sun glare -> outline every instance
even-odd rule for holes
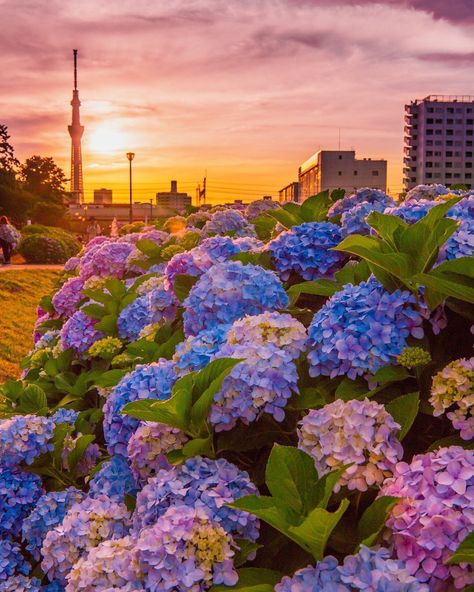
[[[91,132],[88,138],[89,149],[93,152],[104,154],[123,151],[126,145],[126,139],[123,131],[118,124],[109,123],[99,125],[93,130]]]

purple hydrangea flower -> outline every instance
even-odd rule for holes
[[[474,240],[473,219],[465,219],[467,220],[462,220],[458,228],[448,239],[441,248],[440,251],[438,261],[457,259],[461,257],[472,257],[474,250]]]
[[[1,583],[0,588],[1,592],[56,592],[55,590],[51,590],[47,587],[42,587],[39,578],[30,578],[24,575],[16,575],[10,577]],[[58,590],[57,592],[62,592]]]
[[[368,372],[373,374],[383,366],[395,363],[397,357],[407,345],[407,339],[410,335],[420,339],[423,335],[421,313],[415,309],[416,299],[410,292],[398,290],[392,293],[387,292],[376,278],[372,277],[356,286],[349,284],[330,298],[314,316],[308,331],[309,336],[308,344],[311,349],[308,355],[311,376],[323,375],[333,377],[346,374],[351,380]]]
[[[95,465],[97,460],[100,456],[100,450],[98,444],[92,443],[88,445],[79,461],[76,465],[74,471],[77,477],[83,477],[87,475]],[[70,432],[65,437],[61,454],[62,468],[66,471],[70,471],[68,460],[69,453],[75,448],[77,442],[83,434],[79,433],[74,437]]]
[[[62,317],[70,317],[75,313],[84,297],[82,291],[84,284],[84,279],[80,277],[73,277],[68,279],[52,298],[52,304],[57,314]]]
[[[380,495],[389,495],[402,498],[393,508],[387,521],[387,526],[392,530],[391,538],[396,556],[405,564],[407,571],[421,582],[427,582],[431,589],[438,589],[439,583],[444,583],[443,589],[447,589],[453,580],[455,588],[462,588],[474,582],[474,572],[469,564],[449,566],[446,562],[462,541],[474,528],[474,515],[472,511],[474,496],[474,451],[463,449],[457,445],[414,456],[410,464],[402,461],[396,465],[393,478],[387,480],[381,490]]]
[[[40,477],[32,473],[22,471],[16,468],[0,467],[0,537],[5,537],[17,536],[20,532],[23,520],[32,510],[38,500],[44,492]]]
[[[0,590],[3,590],[3,585],[6,580],[13,576],[26,575],[30,572],[31,566],[25,561],[20,548],[17,543],[7,538],[0,538]]]
[[[70,317],[62,327],[60,335],[60,342],[63,349],[73,349],[76,353],[81,354],[87,351],[92,344],[106,336],[94,328],[98,321],[88,316],[83,311],[79,310]]]
[[[171,467],[165,455],[170,451],[181,449],[188,440],[188,437],[180,430],[162,423],[152,422],[142,422],[133,434],[128,442],[127,451],[131,466],[132,473],[137,483],[142,486],[161,469],[169,469]]]
[[[91,549],[107,539],[120,539],[128,534],[129,526],[129,513],[125,505],[116,502],[105,496],[101,496],[93,499],[88,497],[71,507],[67,513],[62,523],[47,533],[41,551],[42,559],[42,568],[50,581],[57,580],[62,583],[66,583],[66,577],[73,565]]]
[[[374,401],[353,399],[346,402],[338,399],[317,410],[312,410],[299,422],[298,435],[298,447],[313,458],[319,475],[324,475],[346,464],[353,463],[345,471],[335,486],[334,491],[339,491],[341,487],[346,486],[351,490],[365,491],[373,485],[381,485],[393,472],[395,465],[403,455],[403,449],[397,437],[400,426],[385,409],[383,405]]]
[[[127,374],[110,393],[104,406],[104,421],[103,428],[108,451],[112,455],[118,454],[127,457],[127,443],[139,424],[139,420],[126,415],[121,415],[121,410],[127,403],[141,399],[154,399],[165,400],[169,398],[172,387],[177,378],[172,361],[161,359],[157,362],[146,365],[138,365],[133,372]]]
[[[433,200],[442,195],[448,194],[452,191],[445,186],[440,184],[435,184],[425,185],[421,184],[408,191],[405,197],[405,201]]]
[[[409,224],[413,224],[424,218],[431,209],[439,204],[437,201],[423,199],[417,200],[413,199],[404,201],[401,205],[386,208],[384,212],[387,215],[393,215],[398,217]]]
[[[52,438],[55,425],[53,419],[35,415],[19,415],[0,421],[0,464],[6,466],[17,465],[24,462],[30,466],[38,456],[46,453],[52,450],[53,446],[50,442]]]
[[[350,589],[342,583],[338,569],[338,562],[336,558],[329,556],[315,564],[317,566],[309,566],[299,570],[292,576],[284,576],[280,582],[275,587],[275,592],[308,592],[312,591],[325,592],[350,592]]]
[[[202,229],[206,222],[211,219],[212,215],[211,213],[204,210],[200,210],[193,213],[186,217],[186,228],[194,229],[195,228]]]
[[[254,236],[256,235],[254,226],[248,222],[244,215],[240,212],[232,209],[226,209],[214,212],[210,220],[203,226],[203,233],[209,235],[214,234],[223,235],[228,233],[232,233],[236,236]]]
[[[472,220],[474,217],[474,194],[469,195],[471,196],[466,196],[457,203],[448,211],[447,215],[452,218],[460,220]]]
[[[189,295],[184,302],[184,328],[186,336],[195,335],[201,331],[219,324],[229,324],[246,315],[258,314],[267,310],[273,310],[286,307],[288,303],[288,297],[279,279],[273,272],[251,264],[245,265],[238,261],[229,261],[215,265],[201,277],[191,290]]]
[[[188,590],[192,592],[202,592],[209,589],[212,585],[223,584],[229,586],[233,585],[239,580],[232,561],[235,545],[231,537],[221,526],[200,509],[186,506],[175,506],[170,508],[154,525],[141,531],[136,544],[137,553],[140,570],[144,575],[145,587],[149,590],[158,590],[162,592],[174,592],[178,590]]]
[[[326,222],[311,222],[292,227],[290,230],[283,232],[275,239],[268,243],[267,248],[270,252],[276,268],[283,279],[288,279],[292,271],[308,281],[319,278],[330,278],[341,267],[347,256],[341,252],[330,250],[341,242],[342,236],[340,227],[334,224]]]
[[[120,279],[124,277],[127,271],[127,264],[129,255],[134,250],[134,245],[128,242],[107,242],[99,246],[88,259],[84,256],[81,266],[81,277],[88,278],[93,276],[106,277],[114,277]]]
[[[99,497],[105,495],[118,502],[124,501],[125,495],[134,495],[137,490],[137,485],[130,468],[129,462],[123,456],[113,456],[111,459],[103,464],[98,472],[94,475],[89,484],[90,485],[89,494],[92,497]]]
[[[175,370],[181,375],[194,371],[202,369],[210,362],[212,358],[219,350],[225,341],[229,325],[218,325],[209,329],[201,331],[197,335],[188,337],[184,341],[177,345],[173,359],[175,366]]]
[[[69,258],[64,265],[64,271],[68,273],[72,273],[76,272],[79,268],[80,267],[81,259],[79,256],[74,256],[70,258]]]
[[[259,493],[246,473],[224,459],[212,460],[200,457],[194,457],[186,460],[183,464],[174,466],[167,470],[160,470],[137,495],[136,509],[133,515],[133,530],[136,534],[143,528],[155,524],[159,517],[163,515],[170,506],[186,506],[204,510],[210,518],[235,537],[255,541],[259,534],[259,522],[254,515],[225,506],[245,495],[254,495]]]
[[[328,214],[329,218],[335,217],[342,214],[357,205],[363,202],[367,202],[371,204],[381,204],[387,207],[393,206],[395,205],[392,199],[381,190],[367,188],[363,188],[356,191],[355,193],[336,201],[333,206],[329,209]]]
[[[31,513],[24,520],[22,526],[22,540],[26,544],[26,548],[37,561],[41,558],[40,551],[47,532],[61,523],[69,509],[84,498],[86,494],[73,487],[71,487],[63,491],[58,491],[46,493],[40,497]]]
[[[369,214],[375,211],[382,212],[386,209],[386,204],[378,201],[372,203],[366,202],[362,202],[357,204],[353,207],[342,214],[341,221],[341,232],[342,238],[351,234],[368,235],[372,229],[366,220]]]
[[[252,219],[257,217],[263,213],[269,210],[278,209],[280,206],[280,204],[270,199],[262,199],[256,200],[248,204],[245,210],[245,215],[248,219]]]

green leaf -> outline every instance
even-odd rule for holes
[[[184,334],[181,328],[171,335],[171,337],[165,342],[160,344],[156,350],[155,357],[156,355],[156,359],[161,358],[171,359],[175,352],[177,345],[182,342],[184,338]]]
[[[324,551],[330,535],[342,517],[349,505],[349,500],[343,499],[338,508],[334,513],[321,508],[315,508],[299,526],[289,526],[289,532],[305,543],[305,546],[317,561],[321,560],[324,556]]]
[[[410,373],[402,366],[384,366],[377,371],[374,375],[373,380],[378,383],[396,382],[405,380],[410,377]]]
[[[366,281],[369,277],[371,273],[366,261],[363,260],[359,261],[351,261],[353,260],[347,262],[342,269],[334,274],[338,284],[342,287],[349,283],[356,285],[363,281]]]
[[[307,294],[328,297],[330,297],[340,289],[340,285],[336,282],[331,280],[322,279],[320,280],[313,280],[295,284],[288,289],[287,292],[290,299],[290,303],[294,305],[302,294]]]
[[[449,559],[447,562],[448,564],[467,563],[474,564],[474,530],[466,536],[457,548],[453,555]]]
[[[179,274],[175,276],[175,277],[173,290],[178,300],[182,302],[187,298],[192,288],[199,278],[197,277],[183,274]]]
[[[359,521],[358,528],[358,538],[360,543],[370,547],[370,546],[374,544],[379,534],[385,525],[388,515],[391,510],[400,499],[392,496],[383,496],[376,499],[365,511]]]
[[[397,216],[383,214],[379,212],[373,211],[367,216],[366,220],[369,225],[376,230],[379,235],[389,244],[394,251],[398,249],[398,237],[401,231],[409,227],[407,223]]]
[[[210,436],[205,438],[197,438],[190,440],[183,446],[182,450],[183,456],[187,458],[195,456],[214,456],[213,452],[212,439]]]
[[[275,506],[272,497],[264,496],[249,495],[238,499],[232,503],[227,505],[236,509],[243,510],[255,515],[286,536],[295,540],[295,537],[291,536],[290,535],[288,530],[289,526],[284,512]]]
[[[469,450],[474,448],[474,441],[467,441],[462,439],[458,436],[449,436],[437,440],[430,445],[428,452],[434,451],[442,447],[459,446]]]
[[[316,502],[317,507],[326,509],[332,495],[335,486],[345,471],[351,464],[347,464],[325,475],[318,481],[313,496]]]
[[[233,590],[237,592],[274,592],[275,585],[280,581],[283,576],[281,573],[271,570],[263,568],[243,568],[237,570],[239,581],[233,586],[228,586],[223,584],[214,586],[208,592],[227,592]]]
[[[108,335],[111,336],[115,335],[117,329],[116,327],[117,315],[107,314],[95,325],[95,328],[100,331],[102,331]]]
[[[136,246],[141,252],[149,257],[159,257],[161,254],[162,247],[158,245],[154,242],[150,240],[146,239],[141,239],[136,242]]]
[[[94,319],[101,320],[107,313],[106,309],[99,304],[93,303],[83,306],[81,309],[85,314]]]
[[[323,389],[307,387],[301,389],[299,394],[295,394],[291,399],[288,405],[289,408],[297,410],[316,409],[321,407],[328,403],[327,397]]]
[[[273,210],[267,210],[264,214],[273,218],[283,226],[288,229],[295,225],[300,225],[305,221],[300,217],[293,214],[282,208]]]
[[[40,306],[44,311],[52,313],[56,313],[54,307],[52,303],[52,296],[50,295],[45,295],[47,296],[43,296],[40,300]]]
[[[413,392],[401,396],[391,401],[385,406],[388,413],[390,413],[395,421],[400,424],[401,428],[398,436],[399,440],[403,440],[413,424],[418,412],[419,406],[419,392]]]
[[[364,379],[360,379],[352,380],[348,378],[343,378],[336,390],[335,397],[344,401],[347,401],[353,399],[357,399],[366,394],[368,388],[367,383]]]
[[[255,553],[263,545],[244,539],[236,538],[235,542],[238,548],[238,551],[233,559],[234,566],[239,567],[245,563],[250,555]]]
[[[314,221],[321,221],[326,219],[328,211],[333,202],[329,196],[329,192],[327,190],[310,197],[302,203],[300,216],[305,221],[309,222]]]
[[[344,189],[340,188],[333,190],[330,195],[332,201],[334,202],[344,198],[345,194],[346,193]]]
[[[76,466],[83,456],[85,452],[88,447],[95,439],[95,435],[82,435],[77,439],[74,447],[69,453],[67,459],[67,463],[69,471],[75,473]]]
[[[128,370],[118,369],[109,370],[102,373],[95,381],[95,385],[100,387],[107,388],[114,386],[124,377]]]
[[[123,407],[121,413],[134,417],[141,420],[159,422],[178,428],[187,433],[189,432],[189,410],[192,398],[192,392],[187,388],[179,387],[174,389],[171,398],[165,401],[158,401],[151,399],[140,400],[129,403]]]
[[[22,381],[18,380],[8,380],[0,386],[0,390],[2,397],[9,399],[11,401],[17,401],[23,391],[23,385]]]
[[[114,278],[105,281],[105,287],[113,297],[115,300],[119,300],[126,294],[127,290],[125,284],[121,280]]]
[[[22,412],[27,413],[37,413],[44,410],[48,406],[46,394],[42,388],[35,384],[28,384],[19,398],[19,407]]]
[[[273,498],[275,505],[285,512],[289,510],[298,515],[305,515],[315,506],[314,491],[318,481],[318,475],[314,466],[314,460],[306,453],[294,447],[275,444],[272,449],[266,467],[266,484]]]

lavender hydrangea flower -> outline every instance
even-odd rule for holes
[[[53,590],[50,591],[47,587],[43,588],[39,579],[37,578],[31,578],[21,574],[22,575],[15,575],[8,578],[0,584],[0,588],[1,592],[57,592]]]
[[[424,199],[416,200],[405,200],[400,206],[386,208],[384,212],[387,215],[393,215],[398,217],[408,224],[413,224],[419,221],[426,216],[426,215],[431,209],[440,204],[433,200],[428,200]]]
[[[403,449],[397,438],[397,433],[400,427],[382,405],[374,401],[353,399],[346,402],[339,399],[317,410],[311,410],[300,422],[298,428],[298,447],[313,458],[319,475],[323,475],[346,464],[354,463],[346,469],[334,488],[335,493],[345,486],[350,490],[366,491],[372,485],[381,485],[393,472],[395,465],[402,457]]]
[[[47,533],[41,551],[42,559],[42,568],[50,581],[57,580],[65,585],[67,575],[75,563],[92,548],[97,546],[105,540],[122,538],[128,534],[129,526],[129,513],[125,505],[119,504],[104,495],[93,499],[88,497],[71,507],[67,513],[62,523]]]
[[[121,410],[127,403],[141,399],[149,398],[163,400],[168,399],[177,376],[172,361],[161,359],[157,362],[146,365],[138,365],[133,372],[126,375],[111,392],[104,406],[104,421],[103,428],[108,451],[112,455],[118,454],[126,457],[128,440],[139,425],[139,420],[121,414]]]
[[[41,480],[37,475],[14,468],[0,467],[0,537],[6,537],[17,536],[20,532],[23,519],[29,514],[43,493]]]
[[[87,351],[92,344],[106,336],[102,332],[94,329],[98,321],[88,316],[80,310],[72,315],[61,328],[60,339],[61,346],[64,350],[69,349],[73,349],[76,353],[81,354]]]
[[[247,314],[258,314],[267,310],[273,310],[286,307],[288,303],[288,297],[281,283],[276,274],[259,266],[249,264],[245,265],[238,261],[229,261],[224,263],[216,264],[199,279],[184,302],[184,328],[186,336],[195,335],[201,331],[212,327],[218,324],[229,324]]]
[[[458,228],[448,239],[440,249],[438,261],[451,260],[463,257],[471,257],[474,252],[474,239],[473,222],[470,218],[466,220],[462,220]]]
[[[451,409],[447,414],[455,429],[460,430],[460,436],[465,440],[471,440],[474,436],[474,356],[469,359],[460,359],[452,362],[434,376],[431,389],[430,403],[433,407],[433,416],[439,416]]]
[[[209,329],[201,331],[197,335],[188,337],[184,341],[177,345],[173,359],[175,365],[175,369],[179,375],[183,375],[193,371],[202,369],[207,365],[225,342],[229,325],[218,325]]]
[[[121,456],[113,456],[110,460],[104,463],[98,472],[94,475],[89,484],[90,486],[89,493],[90,497],[98,497],[105,495],[118,502],[124,501],[125,495],[134,495],[137,490],[137,485],[127,460]]]
[[[126,242],[106,242],[93,252],[90,258],[84,257],[81,266],[81,277],[88,278],[92,276],[107,277],[114,277],[120,279],[124,277],[127,271],[127,262],[130,254],[134,248],[133,244]]]
[[[213,212],[211,219],[203,226],[203,233],[208,235],[215,234],[223,235],[228,233],[232,233],[236,236],[254,236],[256,235],[254,226],[248,222],[244,215],[238,211],[230,209]]]
[[[224,381],[220,389],[215,395],[210,414],[210,421],[215,427],[216,431],[226,431],[232,429],[239,421],[246,425],[256,420],[264,413],[272,415],[275,420],[281,422],[285,417],[284,409],[293,392],[298,392],[298,375],[296,366],[291,355],[287,352],[271,343],[263,345],[255,344],[233,345],[225,344],[214,358],[229,357],[245,360],[234,367]]]
[[[435,184],[425,185],[421,184],[408,191],[405,197],[405,201],[433,200],[440,196],[445,195],[450,193],[450,189],[445,186],[441,184]]]
[[[128,536],[118,539],[106,540],[90,550],[88,554],[81,557],[66,576],[67,580],[66,592],[89,592],[93,590],[102,591],[124,591],[128,592],[144,590],[141,583],[142,579],[138,564],[134,540]]]
[[[35,415],[19,415],[0,421],[0,464],[6,466],[18,465],[23,462],[30,466],[38,456],[52,450],[53,446],[50,442],[52,438],[55,425],[53,421],[49,418]]]
[[[4,539],[0,538],[0,590],[4,589],[2,584],[12,576],[23,575],[27,575],[30,571],[31,567],[25,560],[21,552],[19,545],[15,542],[6,538]]]
[[[334,376],[347,375],[351,380],[368,372],[373,374],[381,367],[395,362],[397,357],[407,345],[407,338],[411,335],[416,338],[423,338],[422,317],[416,307],[416,299],[410,292],[398,290],[392,293],[387,292],[375,278],[371,277],[368,281],[355,286],[348,284],[340,291],[333,295],[314,316],[308,331],[308,344],[311,349],[308,355],[311,376]]]
[[[155,524],[159,517],[163,515],[170,506],[186,506],[204,510],[210,518],[234,536],[252,541],[257,540],[259,533],[259,522],[254,515],[225,506],[245,495],[258,494],[257,490],[246,473],[224,459],[212,460],[200,457],[194,457],[186,460],[183,464],[174,466],[167,470],[160,470],[137,495],[136,509],[133,515],[133,530],[136,534],[143,528]]]
[[[293,576],[284,576],[280,582],[275,587],[275,592],[295,592],[299,591],[304,592],[308,591],[329,592],[350,592],[350,589],[342,583],[338,569],[338,562],[336,558],[329,556],[315,564],[317,566],[309,566],[296,571]]]
[[[84,279],[80,277],[73,277],[68,279],[52,298],[52,304],[57,314],[62,317],[70,317],[75,313],[84,297],[82,290],[84,286]]]
[[[291,230],[282,233],[275,239],[268,243],[267,248],[270,252],[276,268],[283,279],[288,279],[292,271],[308,281],[319,278],[330,278],[341,267],[346,257],[344,253],[330,250],[341,242],[342,236],[340,227],[334,224],[326,222],[311,222],[292,227]]]
[[[141,531],[137,541],[136,547],[140,570],[144,575],[145,587],[150,590],[159,590],[163,592],[173,592],[177,590],[186,590],[190,592],[202,592],[217,584],[233,585],[239,580],[232,561],[235,546],[231,537],[223,528],[200,509],[183,506],[170,507],[154,525]]]
[[[70,487],[65,490],[46,493],[40,497],[31,513],[24,519],[21,530],[22,534],[22,540],[26,544],[26,548],[37,562],[41,558],[40,551],[47,532],[61,523],[69,509],[75,504],[81,501],[85,497],[84,493],[73,487]]]
[[[169,469],[171,467],[165,455],[169,452],[181,449],[188,440],[188,437],[180,430],[162,423],[152,422],[142,422],[133,434],[128,442],[127,451],[132,473],[137,483],[142,486],[161,469]]]
[[[447,216],[459,220],[470,220],[474,219],[474,193],[465,197],[458,202],[448,211]]]
[[[331,207],[328,212],[328,218],[336,217],[336,216],[341,215],[355,206],[360,203],[365,202],[372,204],[381,204],[387,207],[394,206],[394,201],[386,194],[383,191],[369,188],[363,188],[356,191],[355,193],[336,201]]]
[[[208,212],[203,210],[198,211],[193,213],[189,215],[186,219],[186,228],[190,228],[194,229],[195,228],[202,229],[207,221],[211,219],[212,214]]]
[[[280,204],[270,199],[263,199],[259,200],[255,200],[248,204],[245,210],[245,215],[248,219],[252,219],[257,217],[265,212],[269,210],[278,209],[280,206]]]
[[[343,238],[351,234],[355,234],[366,235],[370,233],[371,229],[370,225],[366,221],[368,215],[375,211],[382,212],[386,209],[385,203],[379,202],[370,203],[368,202],[361,202],[343,213],[341,217],[341,234]]]
[[[74,424],[78,417],[79,413],[73,409],[69,409],[62,407],[57,410],[51,417],[51,419],[54,423],[56,425],[60,423],[66,423],[72,425]]]
[[[81,260],[79,256],[74,256],[70,258],[69,258],[64,265],[64,271],[68,273],[72,273],[77,272],[80,266]]]
[[[474,528],[474,515],[472,511],[474,494],[474,452],[457,446],[452,446],[427,453],[414,456],[410,464],[401,462],[396,465],[393,478],[387,480],[381,490],[380,495],[389,495],[401,498],[392,510],[386,523],[392,532],[391,538],[396,556],[405,564],[407,571],[421,582],[427,582],[431,589],[437,589],[442,582],[445,590],[453,580],[455,588],[461,588],[474,582],[474,572],[471,565],[463,563],[451,566],[445,564],[461,542]]]

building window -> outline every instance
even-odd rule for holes
[[[373,171],[372,172],[372,176],[379,176],[379,171],[375,171],[377,170]]]
[[[441,152],[439,151],[435,151],[434,154],[434,156],[441,156]]]
[[[447,142],[446,140],[446,146],[453,146],[453,142],[452,140],[448,140]]]
[[[425,168],[431,168],[433,167],[433,163],[431,162],[426,162],[425,166],[427,167]]]
[[[450,136],[454,135],[454,130],[450,129],[447,129],[446,131],[446,135],[452,135]]]
[[[454,173],[454,178],[460,178],[460,174],[458,173]]]
[[[436,178],[440,178],[441,176],[441,174],[437,172],[433,174],[433,177]]]
[[[426,143],[427,146],[433,146],[433,141],[431,140],[427,140]]]
[[[474,121],[473,119],[467,119],[466,122],[467,125],[473,125]]]
[[[465,176],[466,179],[471,179],[472,177],[472,173],[466,173]]]
[[[357,176],[358,175],[358,171],[356,169],[354,172],[354,176]]]
[[[467,108],[466,111],[468,113],[472,113],[473,109],[472,111],[472,108]]]
[[[455,121],[451,118],[448,118],[446,121],[447,124],[453,124],[454,122]]]
[[[473,130],[466,130],[466,135],[469,136],[473,136],[474,134],[473,135]]]
[[[443,144],[443,142],[439,140],[436,140],[435,143],[436,146],[442,146]]]
[[[466,147],[470,147],[473,146],[473,142],[471,141],[466,141]]]
[[[462,125],[462,119],[457,119],[455,120],[456,124],[457,125]]]
[[[447,178],[445,179],[451,179],[452,177],[452,173],[446,173],[445,177]]]
[[[448,106],[447,111],[447,112],[452,114],[453,112],[454,114],[454,108],[449,108]]]
[[[429,173],[425,173],[427,174],[425,175],[427,179],[431,179],[432,178],[432,174],[430,171]]]
[[[338,155],[338,159],[341,160],[342,159],[342,155]]]
[[[452,157],[453,155],[452,151],[446,151],[446,157]]]
[[[426,121],[427,124],[432,124],[434,123],[434,119],[432,118],[427,118]]]
[[[442,130],[438,129],[436,130],[435,131],[435,135],[442,135]]]
[[[441,163],[439,162],[435,162],[434,165],[435,168],[441,168]]]
[[[466,151],[465,156],[467,157],[465,158],[469,158],[471,157],[472,159],[473,153],[472,151]]]
[[[434,111],[435,110],[431,107],[428,107],[427,110],[428,113],[433,113]]]
[[[452,168],[453,164],[452,162],[446,162],[445,164],[446,168]]]
[[[433,135],[433,129],[427,129],[426,132],[427,135]]]
[[[473,164],[472,166],[472,162],[466,162],[465,164],[465,168],[472,168]]]
[[[340,171],[338,171],[338,175],[341,176],[342,176],[342,172]]]
[[[436,119],[435,122],[437,124],[442,124],[443,122],[443,120],[441,119]]]
[[[433,152],[431,151],[426,151],[425,154],[425,156],[432,156],[433,154]]]

